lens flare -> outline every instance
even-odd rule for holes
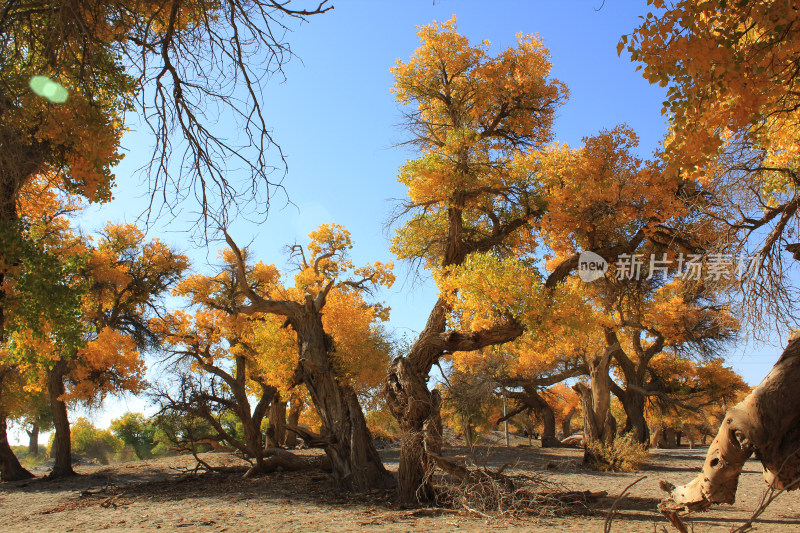
[[[29,85],[33,92],[39,96],[44,98],[54,103],[62,103],[66,102],[69,94],[68,90],[58,83],[53,81],[46,76],[33,76]]]

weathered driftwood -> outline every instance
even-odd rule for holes
[[[776,490],[798,488],[800,475],[800,404],[798,392],[800,381],[800,337],[796,336],[791,339],[783,353],[770,372],[756,389],[737,405],[728,410],[716,436],[710,447],[702,470],[693,481],[676,488],[666,482],[661,486],[670,491],[670,497],[661,502],[660,510],[681,531],[681,525],[677,512],[681,510],[695,511],[704,509],[714,503],[734,503],[739,476],[746,460],[755,452],[763,465],[765,481]]]

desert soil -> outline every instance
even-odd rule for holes
[[[394,504],[390,493],[377,491],[357,496],[335,491],[327,474],[320,472],[281,472],[246,480],[239,474],[191,473],[196,463],[190,455],[101,466],[78,466],[79,477],[51,482],[41,478],[22,482],[0,483],[0,532],[76,532],[105,530],[231,532],[263,532],[360,531],[403,532],[499,531],[603,532],[605,520],[617,496],[632,482],[645,475],[618,503],[611,532],[654,532],[673,531],[655,509],[663,495],[658,484],[663,479],[678,484],[690,480],[702,464],[705,449],[652,450],[647,466],[637,473],[598,473],[580,468],[581,449],[540,449],[535,441],[533,446],[477,447],[473,456],[495,467],[512,462],[513,472],[544,473],[548,480],[561,485],[562,490],[606,491],[608,496],[584,505],[574,506],[553,517],[484,517],[469,511],[403,508]],[[730,531],[744,523],[758,505],[765,489],[759,463],[750,461],[742,474],[736,505],[717,506],[685,519],[692,532]],[[774,532],[800,532],[800,491],[782,494],[758,520],[753,531]],[[242,464],[230,453],[203,454],[204,459],[216,465]],[[392,448],[380,451],[388,468],[396,470],[399,450]],[[445,455],[467,455],[466,448],[450,447]],[[297,453],[315,454],[320,452],[306,449]]]

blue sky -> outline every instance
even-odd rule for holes
[[[283,246],[295,242],[304,243],[306,234],[325,221],[345,225],[352,233],[356,263],[392,260],[385,224],[393,208],[391,199],[404,197],[405,188],[396,181],[397,170],[413,153],[395,146],[405,138],[397,125],[402,118],[391,91],[393,80],[389,70],[397,58],[406,60],[418,45],[415,27],[457,16],[458,30],[475,42],[488,38],[496,50],[515,45],[515,33],[538,33],[550,50],[554,76],[569,85],[570,97],[556,118],[556,139],[577,146],[583,137],[625,122],[640,135],[640,154],[645,158],[655,150],[667,129],[660,112],[665,90],[647,84],[626,56],[617,57],[616,45],[621,35],[631,32],[646,11],[645,3],[622,0],[519,1],[427,0],[338,0],[333,11],[310,18],[307,24],[295,25],[288,39],[297,58],[285,67],[286,80],[272,79],[263,95],[265,115],[290,165],[284,183],[291,206],[280,196],[274,200],[266,223],[258,225],[239,219],[229,230],[241,245],[252,241],[251,250],[263,261],[284,266]],[[133,222],[146,206],[146,186],[135,179],[135,170],[145,164],[151,141],[146,134],[133,131],[122,140],[129,154],[117,170],[116,200],[106,205],[91,207],[78,223],[88,232],[101,228],[105,221]],[[400,333],[421,330],[436,296],[431,283],[411,284],[400,264],[396,286],[380,295],[393,308],[390,326]],[[190,254],[197,271],[216,254],[194,248],[184,234],[192,221],[194,205],[187,203],[177,220],[161,220],[148,232]],[[729,360],[751,385],[759,383],[777,358],[777,347],[754,345],[738,347]],[[91,413],[91,419],[103,426],[126,410],[144,410],[145,399],[109,399],[102,410]],[[233,134],[223,117],[218,124],[220,134]]]

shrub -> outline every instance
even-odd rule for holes
[[[39,445],[40,453],[37,455],[33,455],[29,454],[28,446],[11,446],[12,450],[22,465],[27,468],[33,468],[44,464],[48,457],[46,446]]]
[[[627,433],[618,437],[607,445],[600,442],[590,442],[586,448],[590,458],[589,467],[601,471],[635,471],[640,469],[645,462],[648,454],[646,445],[636,441],[632,433]]]
[[[96,428],[90,421],[85,418],[81,417],[72,425],[71,432],[71,444],[73,453],[85,458],[94,460],[102,464],[108,464],[111,458],[124,447],[124,443],[118,438],[112,435],[110,431]]]
[[[150,451],[151,457],[159,457],[174,456],[179,454],[179,452],[171,448],[163,442],[158,442]]]
[[[127,412],[121,417],[112,421],[110,427],[111,432],[118,438],[122,440],[125,444],[133,449],[137,458],[143,459],[151,456],[151,452],[156,444],[154,440],[155,439],[156,427],[140,413]]]

